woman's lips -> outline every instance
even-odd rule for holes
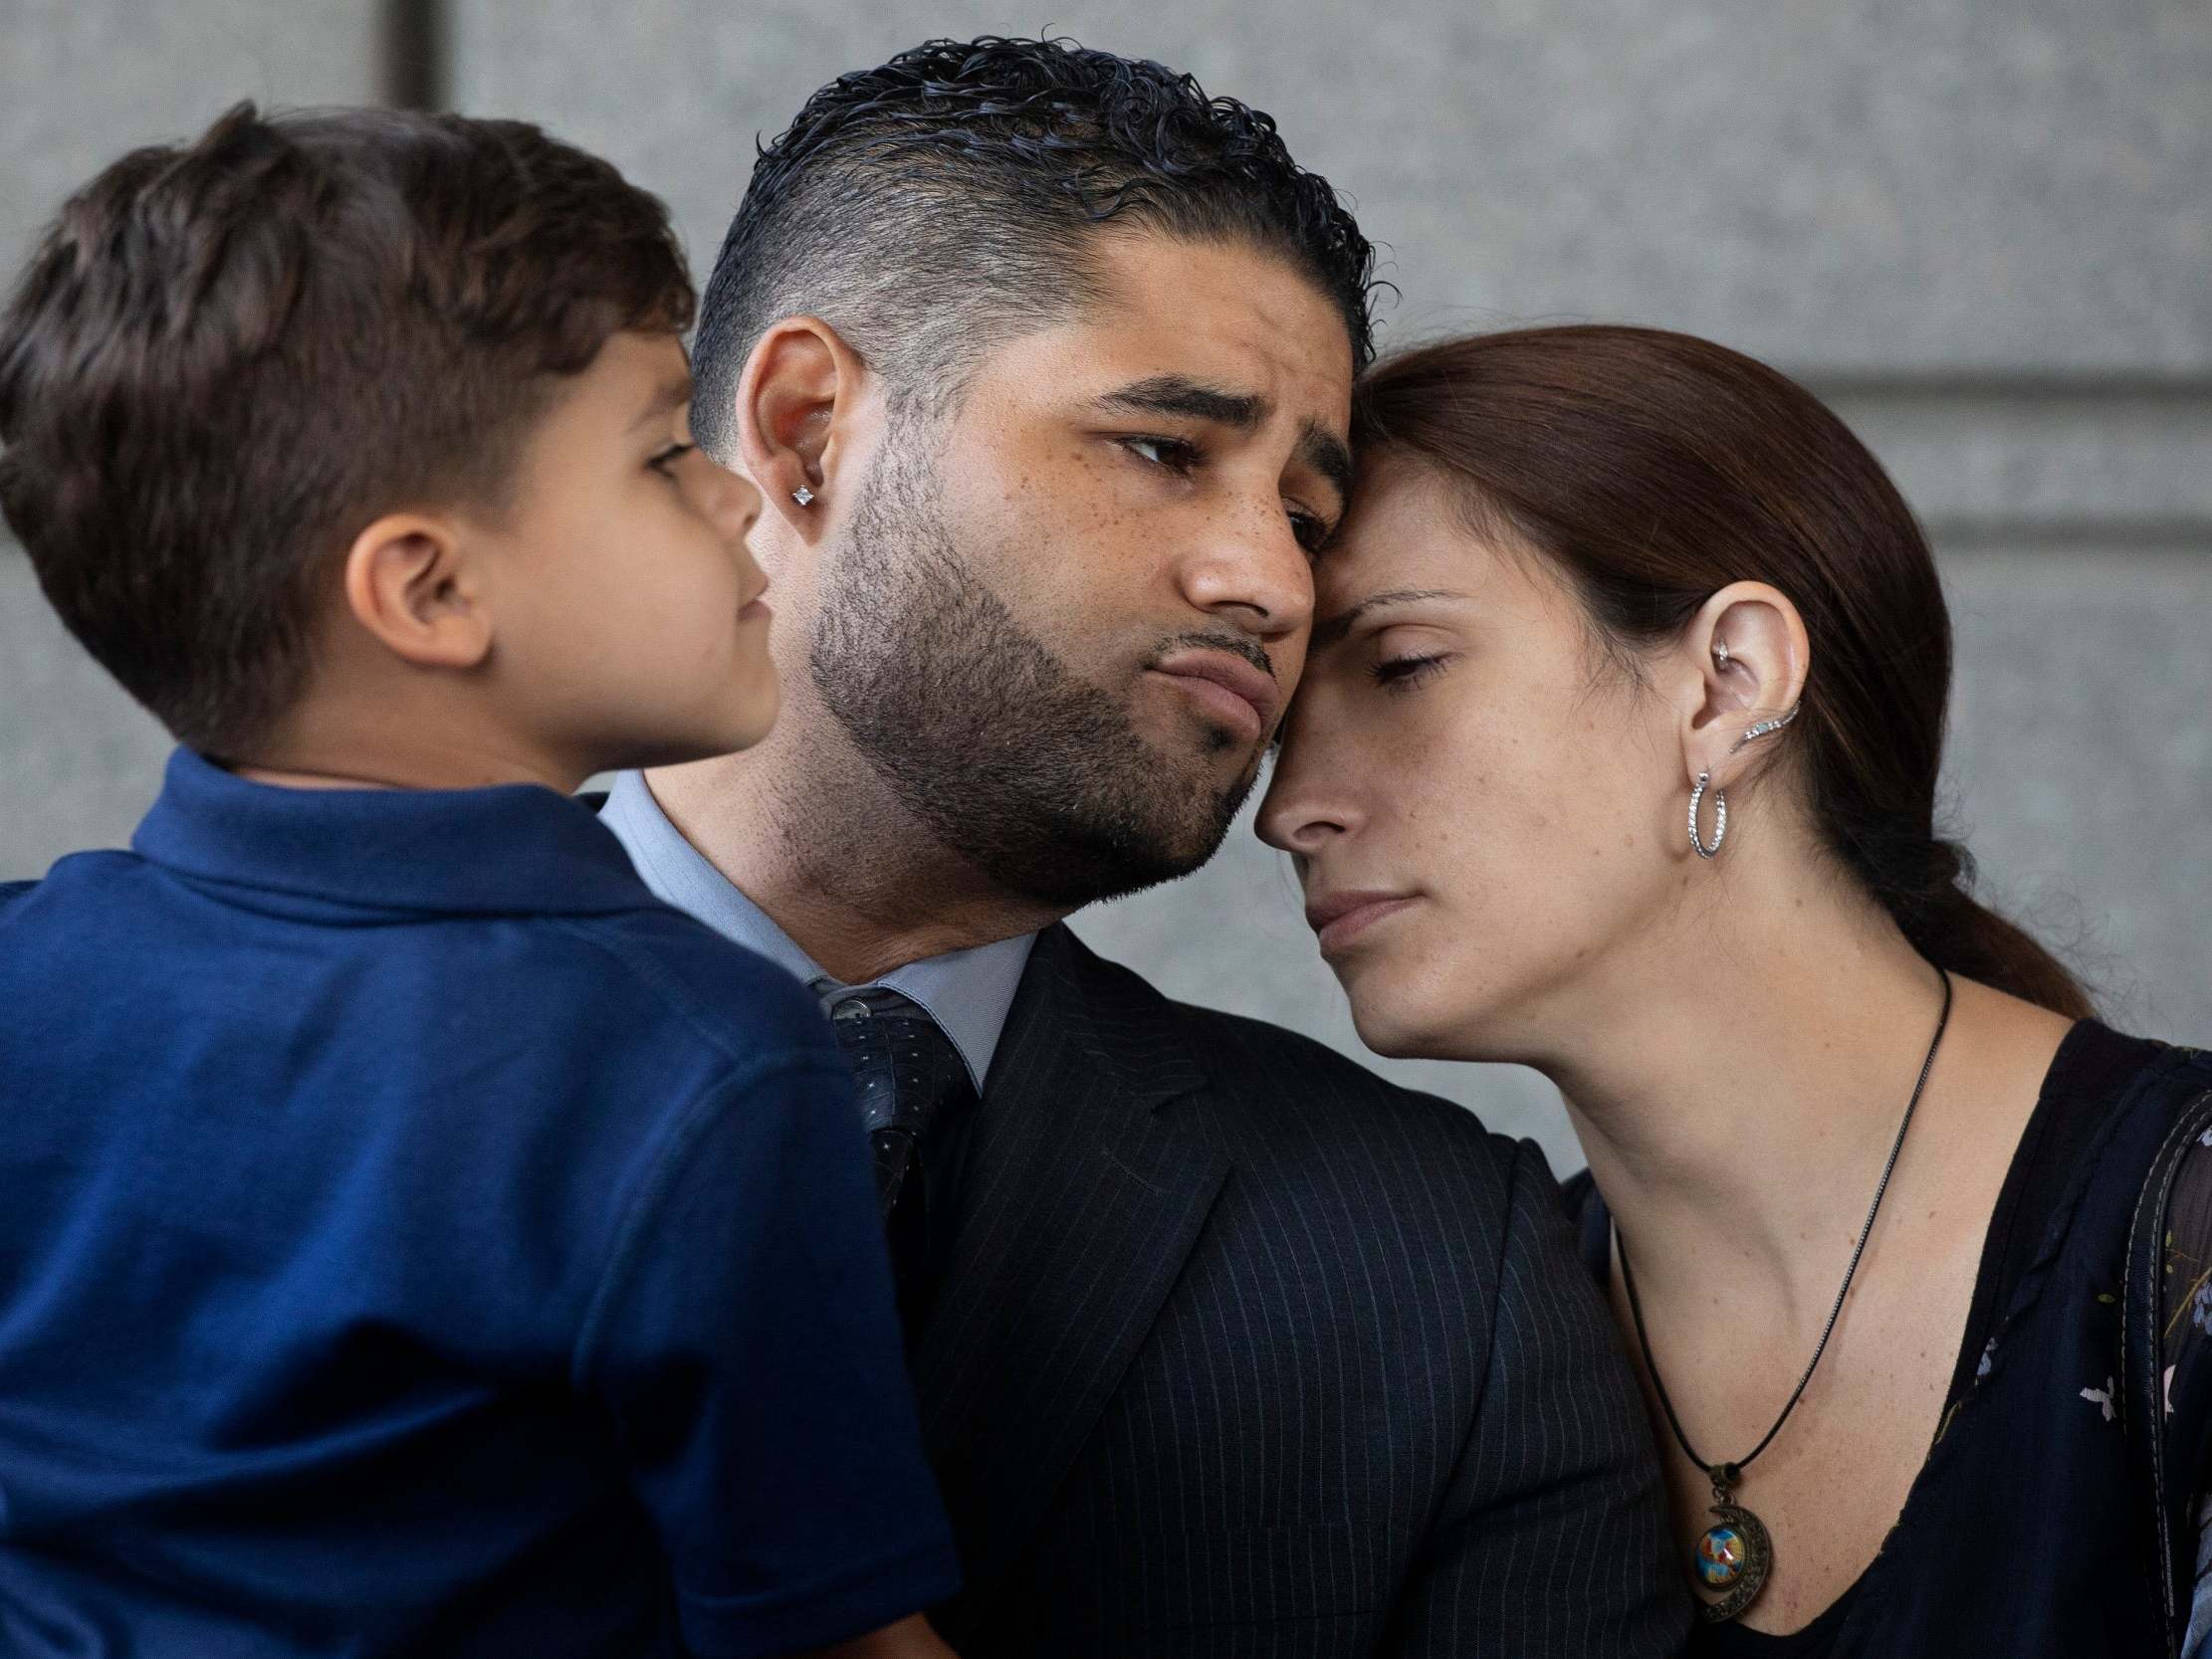
[[[1343,948],[1375,924],[1415,903],[1415,895],[1382,893],[1352,893],[1334,896],[1308,905],[1307,920],[1316,932],[1318,947],[1324,956]]]

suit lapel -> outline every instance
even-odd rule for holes
[[[989,1078],[961,1192],[962,1219],[935,1307],[913,1362],[925,1436],[966,1559],[969,1585],[959,1610],[972,1617],[1024,1547],[1171,1290],[1228,1170],[1224,1156],[1181,1131],[1170,1103],[1201,1088],[1206,1078],[1171,1026],[1164,1000],[1133,977],[1098,961],[1061,926],[1039,934]]]

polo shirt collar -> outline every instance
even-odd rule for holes
[[[652,905],[618,841],[599,824],[589,808],[550,788],[528,783],[455,790],[294,788],[251,781],[181,747],[168,760],[162,791],[132,837],[132,849],[148,861],[187,877],[375,908],[455,914],[580,914],[629,910]]]

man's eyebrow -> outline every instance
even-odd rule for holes
[[[1235,391],[1176,374],[1165,374],[1138,381],[1104,394],[1096,400],[1100,407],[1134,413],[1161,414],[1206,421],[1240,431],[1252,431],[1264,422],[1271,409],[1266,399],[1256,394]],[[1335,487],[1340,505],[1349,501],[1354,470],[1351,454],[1343,439],[1311,420],[1301,430],[1298,457]]]
[[[1316,653],[1341,641],[1362,617],[1378,609],[1392,605],[1440,599],[1465,600],[1469,595],[1456,590],[1407,589],[1375,594],[1316,624],[1312,632],[1309,650]]]
[[[1164,374],[1136,381],[1101,395],[1095,402],[1102,408],[1134,413],[1159,414],[1201,420],[1242,431],[1249,431],[1261,425],[1269,411],[1267,401],[1256,394],[1229,390],[1176,374]]]
[[[1343,440],[1317,423],[1307,422],[1301,433],[1299,451],[1300,459],[1317,471],[1335,487],[1340,507],[1349,502],[1354,474],[1353,457]]]
[[[687,373],[662,384],[631,424],[632,431],[642,428],[671,409],[689,402],[694,389],[692,377]]]

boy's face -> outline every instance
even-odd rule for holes
[[[665,764],[743,748],[765,736],[777,712],[780,688],[769,648],[768,584],[744,538],[761,512],[759,492],[691,446],[687,420],[692,379],[676,336],[622,332],[609,338],[589,368],[561,387],[526,445],[505,512],[479,527],[489,556],[482,567],[495,630],[491,668],[511,721],[549,752],[572,759],[584,773],[620,765]]]

